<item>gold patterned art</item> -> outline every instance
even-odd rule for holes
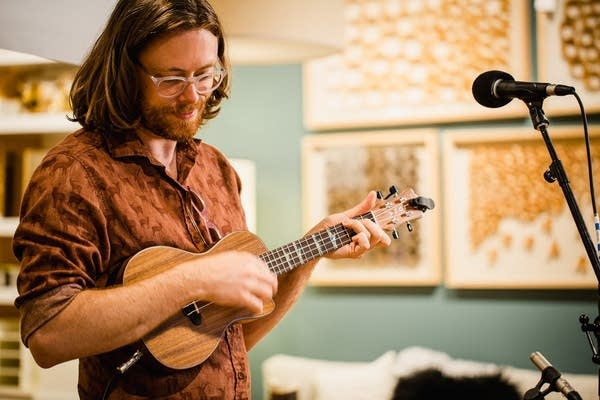
[[[433,210],[425,212],[423,218],[411,222],[413,231],[409,232],[404,224],[398,227],[400,238],[389,247],[372,251],[359,260],[321,260],[311,278],[311,284],[329,286],[422,286],[439,284],[440,276],[438,220],[440,206],[437,194],[437,133],[427,130],[413,130],[409,132],[397,131],[387,132],[349,133],[307,136],[303,142],[303,185],[305,225],[309,227],[327,215],[349,209],[363,199],[370,190],[379,190],[386,196],[391,185],[396,185],[399,191],[411,186],[416,194],[433,199],[437,206]]]
[[[493,112],[476,103],[471,93],[472,83],[479,74],[490,69],[504,70],[527,81],[530,69],[529,22],[528,2],[520,0],[441,0],[435,1],[413,0],[346,0],[346,45],[341,53],[306,63],[303,70],[304,92],[304,118],[307,128],[315,130],[336,128],[385,126],[427,122],[460,121],[522,115],[522,107],[516,102]]]
[[[551,2],[536,2],[536,8],[538,23],[538,58],[539,80],[545,82],[557,83],[573,86],[581,98],[588,113],[600,111],[600,0],[556,0]],[[570,96],[562,98],[550,98],[545,101],[544,108],[548,115],[562,115],[579,113],[579,107],[575,99]]]
[[[595,288],[597,282],[577,229],[558,182],[549,183],[542,177],[552,162],[540,132],[516,126],[512,129],[495,130],[475,129],[444,133],[445,176],[444,185],[446,241],[446,282],[449,287],[475,288]],[[550,127],[549,132],[559,158],[562,162],[591,236],[595,238],[585,151],[582,127]],[[594,135],[591,139],[594,177],[600,176],[600,135]],[[599,132],[600,126],[591,126],[591,133]]]

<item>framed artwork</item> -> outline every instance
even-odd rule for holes
[[[600,39],[600,31],[596,28],[600,23],[599,4],[597,0],[591,1],[554,0],[556,1],[536,1],[537,22],[538,62],[539,81],[566,85],[575,87],[588,113],[600,111],[600,54],[598,46]],[[571,96],[564,97],[552,97],[545,100],[544,109],[548,116],[556,115],[579,114],[579,106],[576,100]]]
[[[494,119],[521,116],[523,112],[522,106],[515,102],[496,110],[490,110],[478,104],[473,98],[471,88],[476,76],[490,69],[506,71],[523,80],[529,80],[531,68],[529,2],[520,0],[470,0],[458,2],[453,0],[430,1],[346,0],[345,48],[338,54],[310,61],[303,65],[304,109],[304,123],[308,130],[324,130],[345,128],[395,126],[406,124]]]
[[[566,289],[595,288],[598,284],[568,206],[558,182],[548,183],[543,176],[551,163],[550,155],[541,134],[532,128],[516,127],[507,129],[486,128],[444,132],[444,192],[446,285],[455,288],[497,288]],[[549,127],[549,133],[559,158],[562,162],[590,234],[594,227],[583,128],[578,126]],[[597,133],[600,126],[591,126],[591,148],[594,176],[600,175],[600,137]]]
[[[370,190],[380,190],[384,196],[388,194],[388,188],[394,184],[400,193],[406,188],[412,188],[416,195],[438,201],[438,139],[436,131],[428,130],[400,131],[323,134],[307,136],[303,139],[302,155],[302,170],[305,226],[309,228],[327,215],[347,210],[360,202]],[[325,286],[428,286],[437,285],[441,278],[440,258],[439,209],[439,203],[435,208],[425,212],[422,218],[411,221],[412,233],[402,224],[397,229],[399,240],[393,241],[390,247],[373,250],[358,260],[332,260],[325,258],[320,261],[312,275],[311,284]]]
[[[233,158],[229,160],[240,177],[242,184],[241,201],[245,213],[247,226],[250,231],[256,233],[256,222],[257,218],[256,211],[256,168],[254,160]]]

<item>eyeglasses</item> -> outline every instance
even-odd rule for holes
[[[138,64],[153,82],[157,90],[158,95],[164,98],[173,98],[178,96],[184,92],[189,84],[192,84],[197,94],[206,94],[211,92],[217,88],[222,82],[226,75],[226,71],[218,62],[210,72],[195,76],[189,77],[176,76],[156,77],[150,74],[143,65]]]

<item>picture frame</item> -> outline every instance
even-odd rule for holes
[[[482,2],[459,2],[448,0],[436,2],[412,2],[406,7],[381,0],[365,2],[346,2],[346,39],[344,49],[335,55],[308,61],[303,65],[304,123],[308,130],[319,131],[354,128],[372,129],[413,124],[513,118],[522,115],[522,106],[515,102],[494,111],[477,104],[472,95],[472,82],[486,70],[506,70],[525,82],[531,78],[531,61],[530,30],[530,17],[529,2],[518,0],[494,0]]]
[[[256,233],[257,229],[256,181],[256,166],[254,161],[249,159],[235,158],[228,159],[229,160],[239,176],[242,183],[241,200],[242,205],[245,214],[247,227],[250,232]]]
[[[596,31],[588,28],[590,23],[600,23],[599,19],[594,10],[595,6],[586,2],[568,2],[564,0],[557,0],[549,2],[536,2],[537,36],[538,49],[537,53],[538,81],[565,85],[574,87],[581,99],[587,113],[600,112],[600,76],[598,76],[598,67],[600,61],[596,44],[599,38],[593,36]],[[553,115],[575,115],[580,113],[579,103],[571,96],[549,98],[545,100],[544,109]],[[590,51],[597,56],[589,57]]]
[[[414,130],[376,131],[353,133],[320,134],[305,136],[302,145],[302,178],[304,213],[304,224],[307,229],[328,215],[346,210],[361,202],[370,190],[381,190],[385,196],[389,187],[396,184],[399,192],[408,187],[412,188],[416,195],[426,197],[436,202],[438,198],[438,186],[439,166],[437,131],[418,128]],[[398,227],[399,239],[386,248],[376,249],[357,260],[333,260],[325,258],[320,260],[312,275],[310,283],[316,286],[434,286],[439,284],[441,277],[440,257],[439,211],[438,206],[425,212],[422,218],[410,222],[413,229],[409,234],[404,225]]]
[[[483,128],[447,131],[443,134],[444,167],[445,285],[451,288],[478,289],[578,289],[596,288],[598,284],[568,206],[558,182],[550,183],[543,177],[552,161],[540,132],[519,126],[508,128]],[[561,126],[549,128],[549,135],[564,168],[589,232],[593,232],[594,225],[586,163],[586,152],[582,126]],[[599,126],[590,126],[593,163],[595,175],[600,173],[600,145]]]

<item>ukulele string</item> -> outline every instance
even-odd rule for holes
[[[198,301],[193,301],[185,306],[184,308],[183,306],[184,311],[189,305],[194,305],[194,308],[190,310],[185,312],[185,315],[189,317],[190,316],[196,313],[198,314],[205,308],[215,303],[213,302],[209,302],[205,303],[201,306],[198,306]]]
[[[312,257],[310,260],[323,255],[322,251],[317,250],[318,245],[314,244],[318,237],[324,235],[326,231],[329,231],[338,237],[341,234],[346,236],[341,238],[347,240],[351,239],[348,229],[341,224],[339,224],[322,231],[318,232],[308,237],[294,243],[299,244],[302,251],[305,252],[308,250],[308,255]],[[284,249],[285,248],[293,248],[294,251],[299,252],[295,246],[287,245],[282,248],[276,249],[271,253],[275,255],[271,258],[262,260],[273,265],[270,269],[277,274],[288,271],[296,267],[291,265]],[[388,215],[392,213],[391,209],[377,209],[354,218],[360,220],[365,219],[374,220],[375,223],[388,222],[394,218],[388,217],[379,222],[379,218],[387,214]],[[337,248],[325,245],[326,254]],[[369,213],[373,215],[373,218],[366,217]],[[404,200],[400,203],[404,204]]]
[[[323,231],[317,232],[307,237],[288,245],[283,246],[270,252],[274,256],[266,258],[261,257],[267,264],[272,265],[268,268],[277,274],[289,271],[297,266],[329,252],[335,249],[335,245],[327,245],[323,240],[323,236],[331,241],[331,237],[325,233],[327,231],[332,233],[338,238],[347,240],[351,238],[347,229],[340,224],[338,224]],[[287,254],[293,252],[297,253],[298,264],[291,263]],[[306,261],[299,253],[303,254],[307,257]],[[326,251],[324,253],[321,246],[323,244]],[[321,241],[321,245],[317,243],[317,239]],[[347,236],[345,237],[340,237],[340,234]]]

